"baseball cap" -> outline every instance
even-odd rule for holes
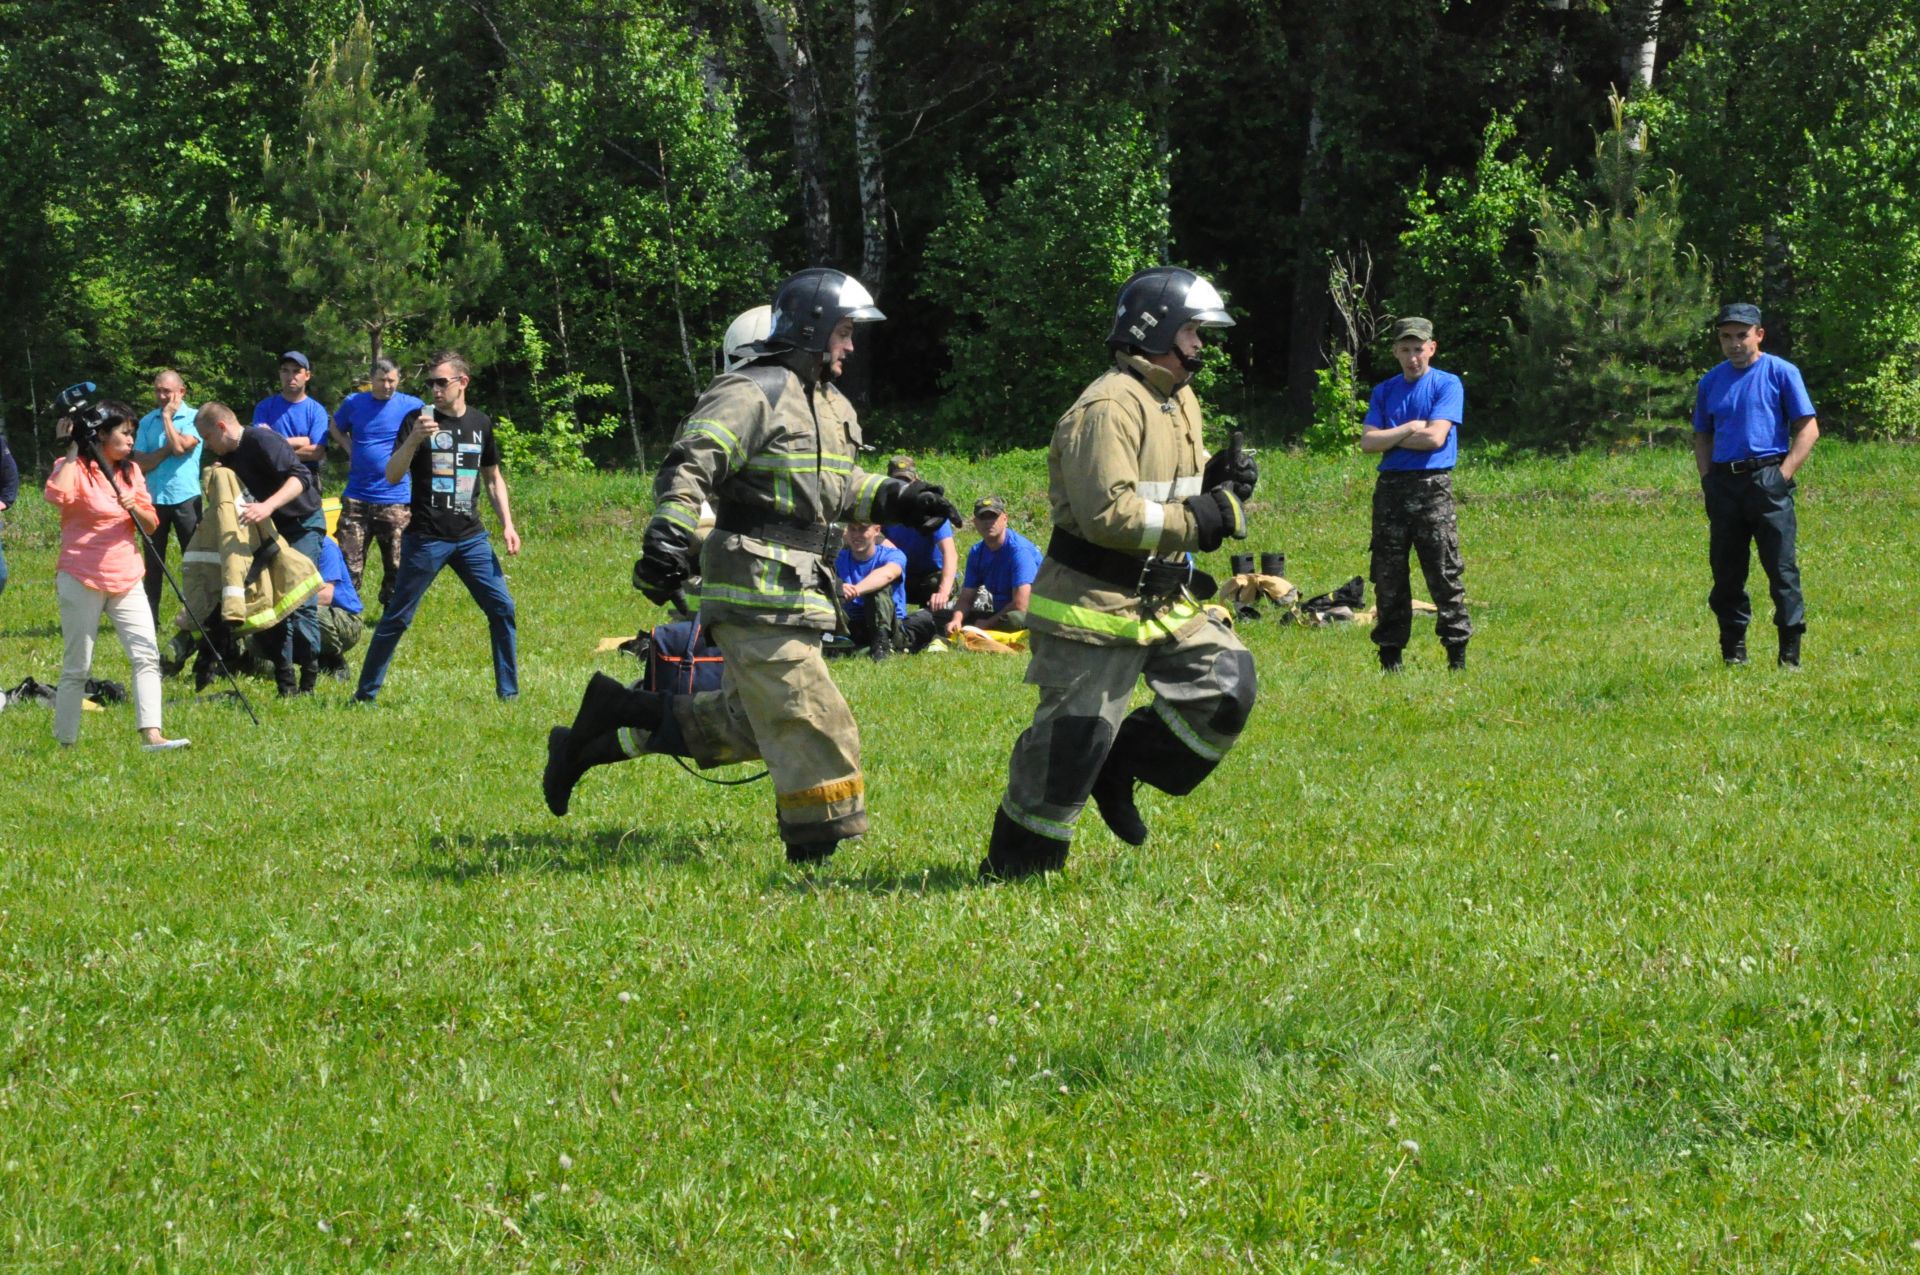
[[[279,363],[293,362],[306,370],[311,371],[311,365],[307,356],[302,352],[295,350],[281,354]]]
[[[915,462],[911,456],[903,454],[894,456],[888,461],[887,476],[894,478],[903,478],[911,481],[918,479],[917,467]]]
[[[1734,323],[1757,327],[1761,325],[1762,316],[1759,307],[1750,303],[1729,303],[1721,307],[1714,321],[1716,327],[1723,324]]]
[[[1411,337],[1426,341],[1434,339],[1434,329],[1431,321],[1425,317],[1409,316],[1398,319],[1392,326],[1387,335],[1388,342],[1392,343],[1404,338]]]
[[[973,510],[973,514],[976,518],[983,514],[1004,515],[1007,511],[1007,505],[1003,498],[996,496],[985,496],[976,501]]]

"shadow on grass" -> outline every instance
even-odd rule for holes
[[[823,893],[839,890],[875,894],[926,894],[947,893],[979,884],[977,873],[971,868],[953,864],[943,864],[917,870],[874,868],[848,874],[835,870],[830,865],[795,871],[791,869],[766,875],[762,883],[762,894],[800,894]]]
[[[24,628],[12,629],[0,629],[0,638],[20,639],[62,637],[62,631],[57,624],[43,624]]]
[[[502,833],[444,834],[433,836],[422,859],[402,869],[402,874],[430,880],[463,883],[473,878],[522,873],[567,873],[590,872],[642,863],[690,863],[705,857],[702,848],[693,838],[677,833],[605,827],[592,829]]]

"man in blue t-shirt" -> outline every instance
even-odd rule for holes
[[[1409,584],[1408,549],[1416,553],[1438,614],[1436,630],[1452,670],[1463,670],[1472,628],[1465,603],[1463,572],[1451,478],[1458,451],[1457,431],[1464,414],[1464,390],[1459,377],[1430,365],[1437,346],[1430,320],[1411,315],[1395,322],[1387,336],[1402,372],[1373,387],[1360,444],[1363,452],[1382,454],[1373,500],[1370,575],[1376,594],[1377,617],[1372,636],[1383,671],[1398,671],[1411,630],[1412,600]]]
[[[381,357],[371,367],[370,390],[349,395],[334,413],[334,441],[350,452],[349,474],[337,528],[340,549],[356,590],[362,582],[369,535],[379,544],[383,569],[378,598],[383,608],[391,597],[399,569],[401,536],[410,521],[411,477],[403,475],[398,483],[387,482],[385,472],[397,440],[402,420],[423,408],[422,399],[396,392],[400,374],[394,361]]]
[[[1779,639],[1778,662],[1782,667],[1799,668],[1805,617],[1796,553],[1795,477],[1820,434],[1813,405],[1797,367],[1760,349],[1765,334],[1759,308],[1746,302],[1724,305],[1714,320],[1724,360],[1699,382],[1693,419],[1694,449],[1710,526],[1711,608],[1718,621],[1722,659],[1730,666],[1747,663],[1745,632],[1752,614],[1745,586],[1750,567],[1749,544],[1754,545],[1769,582]]]
[[[958,607],[946,628],[949,636],[957,632],[964,622],[984,629],[1010,631],[1025,629],[1032,582],[1037,576],[1044,555],[1033,543],[1009,526],[1006,501],[998,496],[985,496],[975,503],[972,523],[982,539],[969,550]]]
[[[288,441],[295,454],[309,469],[316,494],[322,492],[321,469],[329,433],[329,415],[324,406],[307,394],[307,386],[312,376],[310,362],[304,353],[296,350],[282,354],[278,372],[282,387],[280,392],[260,401],[254,408],[251,424],[268,426]]]
[[[841,634],[867,650],[875,662],[888,658],[899,643],[901,621],[907,605],[904,581],[907,560],[900,550],[886,543],[881,525],[850,520],[843,529],[844,548],[839,551],[834,564],[840,592]]]
[[[200,436],[194,423],[195,409],[185,404],[185,380],[171,368],[156,375],[152,386],[157,407],[138,422],[132,459],[143,470],[159,523],[143,545],[145,591],[157,630],[168,538],[172,534],[183,551],[198,527],[202,512]]]
[[[957,575],[958,557],[952,523],[942,522],[934,534],[926,535],[905,524],[891,524],[885,527],[886,539],[906,556],[906,596],[909,604],[924,606],[937,613],[951,608]],[[888,476],[911,482],[919,481],[917,467],[911,457],[899,454],[888,463]]]

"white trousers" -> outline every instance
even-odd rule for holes
[[[68,745],[77,742],[82,716],[85,684],[90,675],[95,641],[103,611],[109,616],[132,667],[132,692],[136,729],[161,728],[161,685],[158,649],[152,617],[143,589],[137,587],[115,595],[95,590],[63,571],[56,573],[56,588],[65,650],[55,703],[54,730],[57,741]]]

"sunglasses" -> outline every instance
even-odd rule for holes
[[[443,389],[459,381],[464,381],[465,377],[455,377],[449,378],[437,377],[427,379],[425,383],[430,389]]]

